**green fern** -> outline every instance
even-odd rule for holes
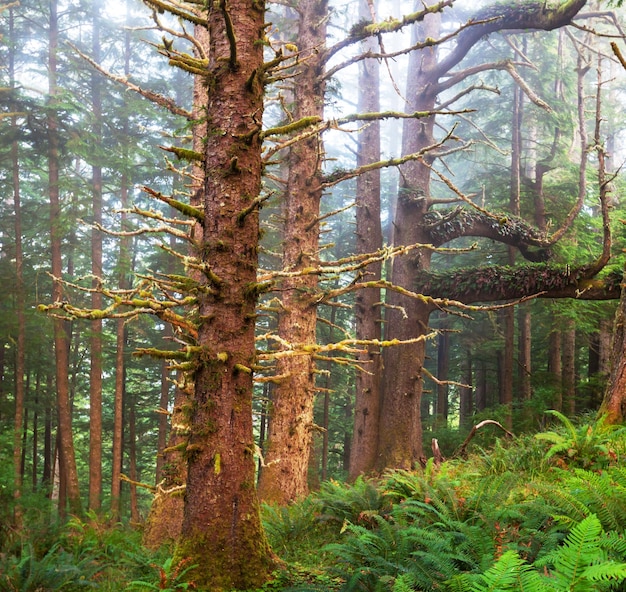
[[[552,444],[545,456],[545,462],[556,456],[570,463],[585,468],[599,469],[608,467],[618,459],[618,451],[613,444],[624,439],[622,437],[626,432],[626,428],[609,424],[604,416],[593,422],[576,427],[572,421],[560,412],[552,410],[545,412],[559,419],[565,433],[554,431],[543,432],[535,435],[536,439],[546,441]],[[624,443],[620,443],[620,449]]]
[[[539,567],[552,565],[550,581],[556,591],[589,592],[593,590],[607,590],[610,584],[626,579],[626,563],[616,563],[608,558],[602,541],[604,533],[599,519],[594,515],[590,515],[574,527],[562,546],[538,563]]]

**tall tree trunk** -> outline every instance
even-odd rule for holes
[[[276,364],[276,374],[282,378],[275,386],[265,465],[259,480],[259,496],[265,501],[283,504],[307,495],[309,456],[312,443],[313,411],[315,392],[315,364],[311,354],[279,357]],[[289,158],[289,171],[286,190],[285,219],[283,249],[283,269],[295,272],[318,266],[319,212],[322,192],[320,180],[323,151],[321,139],[317,134],[291,147]],[[297,121],[305,117],[323,117],[324,95],[325,86],[322,76],[322,51],[326,38],[327,0],[302,0],[298,6],[299,17],[298,44],[302,49],[297,80],[293,90],[294,102],[293,120]],[[315,345],[317,313],[314,299],[319,280],[314,273],[284,279],[281,283],[281,308],[278,321],[278,334],[281,339],[297,348]]]
[[[23,481],[20,466],[21,449],[20,434],[24,417],[24,390],[26,332],[25,313],[25,295],[23,273],[22,220],[20,187],[19,146],[17,139],[17,119],[14,115],[11,119],[11,126],[16,138],[11,145],[12,188],[13,192],[15,244],[15,302],[17,322],[17,332],[15,346],[16,357],[15,364],[15,401],[13,457],[14,461],[14,497],[16,501],[21,497]],[[10,41],[9,60],[9,77],[11,89],[15,87],[15,51],[14,8],[9,8],[9,37]],[[20,526],[21,518],[21,509],[20,504],[16,502],[15,509],[16,526]]]
[[[163,545],[176,542],[180,536],[182,528],[184,506],[182,493],[187,479],[187,463],[181,448],[185,443],[190,426],[189,410],[193,404],[193,378],[181,371],[177,373],[173,408],[167,445],[159,445],[157,464],[161,469],[157,482],[157,490],[144,526],[143,542],[148,548],[157,549]],[[209,101],[207,84],[203,77],[195,76],[193,82],[192,112],[195,123],[192,130],[193,151],[202,154],[205,149],[205,138],[207,134],[205,111]],[[190,205],[200,209],[204,207],[205,176],[204,163],[195,160],[192,164],[192,174],[189,180]],[[210,42],[207,28],[198,24],[194,29],[194,39],[206,56],[210,51]],[[202,241],[203,229],[201,222],[196,221],[192,233],[199,245]],[[167,370],[164,366],[162,373],[162,386],[161,395],[162,407],[165,408]],[[199,283],[203,281],[203,274],[192,268],[187,273],[192,280]],[[160,428],[159,437],[165,437],[165,431]],[[199,49],[195,48],[195,56],[199,57]],[[166,336],[173,332],[168,327]]]
[[[349,475],[354,480],[358,475],[372,471],[376,463],[379,430],[382,362],[380,347],[369,346],[366,352],[359,355],[359,363],[365,371],[357,371],[353,434],[351,447]],[[357,177],[356,182],[357,207],[356,214],[356,241],[357,253],[362,254],[375,252],[382,247],[381,208],[381,183],[379,170],[373,170]],[[356,339],[381,339],[381,291],[375,287],[357,291],[355,309]],[[362,113],[376,113],[380,111],[379,87],[380,83],[379,61],[375,59],[365,59],[359,64],[358,101],[358,111]],[[362,128],[358,138],[357,167],[380,161],[380,125],[377,120]],[[375,281],[381,278],[382,262],[367,268],[366,281]],[[370,4],[365,0],[360,0],[359,17],[373,20],[374,15],[370,14]],[[369,38],[362,43],[362,50],[376,52],[377,44],[373,38]]]
[[[38,466],[39,452],[38,448],[39,444],[39,404],[41,400],[41,377],[40,370],[39,367],[36,371],[36,380],[34,396],[33,423],[32,459],[32,470],[31,474],[32,490],[36,491],[38,487]]]
[[[121,477],[123,458],[123,418],[126,371],[126,351],[127,331],[124,318],[118,318],[116,322],[116,347],[114,409],[114,424],[112,442],[112,468],[110,509],[112,521],[119,520],[121,508]],[[124,235],[120,237],[118,261],[118,285],[121,291],[130,288],[131,260],[131,239]],[[129,205],[129,193],[131,182],[127,160],[127,146],[123,145],[123,151],[125,155],[122,175],[120,181],[120,198],[121,210],[120,229],[123,233],[128,230],[128,217],[126,211]],[[127,78],[130,74],[130,60],[131,54],[130,33],[127,29],[124,40],[125,45],[124,54],[124,72]],[[128,116],[124,116],[122,127],[123,139],[129,135],[129,125]],[[126,2],[126,20],[129,20],[130,4]]]
[[[51,374],[47,374],[46,381],[45,413],[44,426],[44,442],[43,463],[41,483],[49,498],[52,484],[53,458],[52,429],[52,417],[51,400],[53,389],[53,380]]]
[[[532,319],[530,311],[526,305],[518,305],[518,312],[519,342],[518,348],[519,354],[519,361],[518,365],[519,375],[519,395],[522,401],[530,401],[532,397],[531,379],[532,373],[531,361],[532,347]]]
[[[424,341],[414,341],[389,348],[384,352],[384,374],[377,465],[379,470],[391,467],[410,469],[416,461],[423,459],[420,408],[422,393],[422,371],[425,354]],[[422,220],[430,205],[430,169],[420,162],[410,161],[401,167],[401,180],[395,214],[393,243],[397,245],[428,244],[428,240]],[[386,340],[409,341],[427,335],[429,317],[432,309],[429,304],[393,292],[389,295],[385,318]],[[430,111],[434,108],[436,96],[431,84],[431,74],[437,63],[437,49],[432,47],[410,54],[406,112]],[[428,250],[416,250],[393,261],[391,283],[409,290],[416,290],[415,272],[429,269],[431,255]],[[407,155],[434,144],[434,116],[419,119],[404,119],[402,138],[402,154]],[[424,21],[415,27],[416,39],[437,38],[440,30],[440,15],[433,14],[425,17]]]
[[[175,543],[180,536],[183,519],[184,500],[183,493],[187,479],[187,470],[182,451],[186,440],[186,433],[189,423],[188,412],[192,399],[192,393],[183,391],[181,387],[176,387],[175,397],[171,420],[172,427],[168,439],[168,446],[160,452],[162,472],[150,510],[144,524],[142,542],[147,548],[155,550],[163,546]],[[191,390],[194,385],[188,385]]]
[[[250,205],[261,191],[261,149],[259,135],[263,111],[263,88],[257,77],[262,71],[263,58],[264,12],[262,2],[252,4],[243,0],[231,0],[227,3],[207,5],[209,47],[207,74],[211,87],[206,108],[207,134],[205,139],[203,233],[194,256],[206,270],[198,294],[198,346],[201,352],[196,358],[195,389],[191,412],[189,441],[187,447],[188,471],[182,530],[175,557],[198,565],[191,574],[198,588],[216,590],[257,588],[268,578],[272,565],[268,546],[262,531],[259,506],[255,490],[254,440],[252,426],[252,369],[255,365],[255,320],[259,229],[258,210]]]
[[[70,336],[68,322],[61,319],[54,319],[54,338],[59,446],[61,469],[65,484],[70,511],[77,515],[82,514],[82,509],[72,430],[72,419],[69,380],[69,342]],[[58,20],[57,11],[57,0],[50,0],[49,56],[48,54],[48,77],[50,104],[47,123],[48,135],[48,173],[50,208],[51,248],[51,271],[54,278],[62,278],[62,246],[63,226],[61,218],[59,183],[59,144],[58,121],[56,113],[57,79]],[[59,279],[54,279],[53,284],[53,301],[58,302],[63,300],[63,289]],[[60,510],[62,515],[65,509],[63,506]]]
[[[170,374],[169,363],[166,359],[161,362],[161,383],[159,405],[157,448],[156,473],[155,480],[157,484],[161,482],[164,477],[163,470],[165,460],[164,457],[164,452],[167,443],[168,429],[168,416],[167,411],[169,407],[170,399],[170,381],[169,376]],[[164,331],[164,338],[167,339],[171,338],[172,334],[171,326],[166,323]]]
[[[101,507],[102,479],[102,319],[91,320],[90,355],[90,396],[89,400],[90,416],[89,430],[90,436],[89,459],[89,510],[99,511]],[[92,132],[95,139],[99,140],[102,135],[102,103],[100,74],[94,71],[91,80],[92,108]],[[92,165],[92,210],[93,224],[102,225],[102,168],[97,159]],[[94,277],[92,287],[97,288],[102,277],[102,237],[100,231],[94,228],[92,231],[91,242],[92,272]],[[98,64],[100,61],[100,1],[92,0],[92,57]],[[94,310],[102,309],[102,295],[100,291],[93,290],[91,306]]]

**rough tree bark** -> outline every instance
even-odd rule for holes
[[[182,529],[175,556],[199,565],[192,572],[198,589],[222,590],[256,588],[267,579],[272,565],[268,546],[263,534],[255,485],[254,440],[252,430],[252,370],[255,365],[255,312],[257,293],[257,252],[259,236],[258,212],[255,203],[261,188],[261,155],[260,136],[263,107],[263,59],[264,7],[261,2],[251,3],[244,0],[232,0],[228,3],[211,3],[206,8],[209,48],[206,65],[206,79],[209,89],[206,111],[207,131],[203,156],[204,174],[203,232],[194,254],[204,274],[198,288],[198,353],[195,358],[194,395],[188,406],[190,433],[186,452],[188,471]]]
[[[380,406],[381,354],[379,347],[369,346],[365,352],[359,356],[359,363],[365,371],[357,371],[356,382],[353,435],[350,450],[349,477],[354,480],[358,475],[371,471],[375,464],[377,449]],[[356,236],[357,252],[363,254],[377,252],[382,246],[382,239],[380,195],[381,191],[380,171],[376,169],[358,176],[356,180],[357,209],[356,214]],[[355,307],[356,339],[381,339],[381,291],[378,287],[357,291]],[[359,96],[358,111],[362,113],[376,113],[380,111],[379,87],[380,83],[379,62],[374,59],[366,59],[359,65]],[[358,138],[357,167],[379,161],[381,153],[380,144],[380,122],[374,121],[364,127]],[[375,281],[381,278],[382,262],[368,267],[364,280]],[[372,18],[368,2],[361,0],[359,6],[359,15],[365,19]],[[363,52],[376,51],[378,44],[372,37],[362,42]]]
[[[259,496],[265,501],[283,504],[308,494],[307,477],[312,438],[316,370],[313,356],[302,351],[300,355],[288,355],[277,360],[275,373],[280,379],[274,388],[265,462],[259,481]],[[318,256],[320,200],[322,195],[321,170],[323,151],[321,137],[316,134],[300,142],[291,148],[289,155],[289,170],[285,195],[283,253],[283,269],[294,272],[317,266]],[[297,7],[299,17],[297,41],[300,52],[299,72],[293,90],[294,110],[292,116],[294,121],[310,118],[322,119],[324,106],[323,49],[326,40],[327,0],[302,0]],[[278,321],[278,336],[297,349],[315,345],[317,316],[315,297],[319,279],[314,273],[284,279],[280,284],[281,304]]]

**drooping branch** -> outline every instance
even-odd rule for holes
[[[462,237],[483,237],[518,248],[522,254],[527,260],[536,262],[545,261],[550,257],[550,250],[543,247],[544,237],[537,229],[529,225],[523,220],[509,214],[493,215],[485,215],[484,213],[460,207],[446,215],[440,210],[429,212],[425,217],[426,229],[433,244],[440,246],[452,240]]]

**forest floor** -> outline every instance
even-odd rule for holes
[[[264,506],[263,513],[267,536],[282,565],[262,591],[330,591],[334,590],[391,591],[570,591],[621,590],[626,577],[626,469],[620,465],[626,454],[626,428],[606,425],[603,421],[573,423],[559,415],[551,430],[497,441],[486,449],[475,445],[468,457],[449,460],[437,466],[431,459],[425,468],[414,471],[391,471],[377,479],[358,479],[354,484],[326,481],[318,492],[288,507]],[[168,549],[150,553],[141,544],[141,533],[122,526],[108,527],[91,515],[85,520],[72,519],[62,527],[52,524],[34,501],[23,518],[28,530],[19,534],[0,529],[0,591],[101,590],[193,590],[193,566],[174,562]]]

